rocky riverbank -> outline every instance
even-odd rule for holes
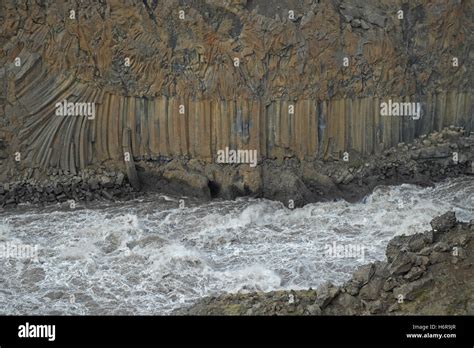
[[[25,179],[8,183],[4,183],[0,185],[0,206],[4,208],[9,208],[14,207],[20,203],[48,204],[60,203],[73,200],[75,202],[83,201],[104,200],[124,200],[135,198],[139,193],[131,187],[125,175],[119,171],[110,171],[99,169],[97,170],[85,170],[75,175],[67,173],[62,173],[54,172],[44,179]]]
[[[76,201],[89,201],[97,199],[118,200],[125,200],[150,191],[157,191],[178,196],[196,197],[206,200],[214,198],[231,199],[241,196],[261,197],[279,201],[288,206],[302,206],[308,203],[338,199],[356,201],[364,197],[379,185],[395,185],[405,183],[425,185],[451,177],[474,174],[474,135],[465,134],[462,128],[450,127],[418,139],[412,144],[402,144],[370,157],[362,157],[355,153],[348,153],[339,158],[330,158],[314,161],[301,161],[294,157],[288,157],[284,160],[265,158],[254,169],[247,164],[224,164],[208,163],[195,159],[178,158],[153,160],[142,158],[136,158],[136,165],[139,179],[142,187],[141,191],[133,189],[126,175],[126,170],[117,165],[113,170],[106,167],[90,168],[74,174],[64,171],[51,169],[47,172],[31,177],[28,172],[22,174],[25,179],[0,184],[0,206],[11,207],[23,202],[40,203],[61,202],[72,199]]]
[[[176,159],[158,165],[154,162],[142,160],[138,162],[138,174],[146,189],[158,189],[173,194],[191,194],[207,199],[214,197],[226,199],[233,199],[239,196],[256,196],[279,201],[288,206],[291,200],[296,207],[309,203],[343,198],[349,201],[356,201],[364,197],[379,185],[395,185],[405,183],[425,185],[451,177],[474,174],[474,135],[465,134],[462,128],[450,127],[418,139],[412,144],[401,143],[396,147],[387,150],[382,153],[363,158],[356,153],[347,153],[346,162],[343,155],[339,158],[329,158],[324,161],[300,161],[294,157],[289,157],[284,160],[266,158],[253,169],[248,165],[235,165],[207,164],[197,160]]]
[[[365,265],[354,272],[352,278],[341,286],[326,284],[315,290],[311,289],[302,291],[277,291],[265,293],[229,294],[206,298],[191,306],[174,312],[178,315],[374,315],[379,314],[402,315],[474,315],[474,280],[472,276],[474,261],[474,219],[467,223],[458,222],[454,212],[448,212],[431,220],[431,230],[408,236],[397,236],[390,241],[386,250],[386,260]]]

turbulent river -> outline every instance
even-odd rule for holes
[[[0,246],[25,245],[37,248],[37,258],[1,257],[0,262],[0,314],[165,314],[205,296],[231,292],[314,288],[327,281],[337,284],[344,282],[359,265],[385,258],[385,248],[389,240],[397,235],[421,232],[430,228],[429,221],[435,216],[453,208],[459,220],[468,221],[474,218],[474,177],[464,177],[437,184],[434,188],[423,188],[411,185],[380,187],[358,204],[341,201],[311,204],[291,211],[280,203],[261,199],[201,202],[186,199],[184,208],[180,208],[178,199],[156,194],[130,202],[79,204],[73,210],[66,204],[47,207],[23,206],[0,213]],[[334,245],[357,251],[357,255],[328,253]]]

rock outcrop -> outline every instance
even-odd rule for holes
[[[253,168],[247,164],[233,165],[209,163],[195,159],[176,158],[153,163],[143,160],[137,162],[137,179],[141,184],[141,191],[137,191],[120,169],[112,170],[107,164],[93,170],[87,169],[74,173],[53,168],[48,170],[40,179],[30,177],[31,171],[26,171],[22,178],[0,185],[0,205],[10,207],[22,202],[60,202],[68,199],[81,200],[89,200],[98,198],[115,199],[125,199],[157,191],[178,196],[196,197],[207,200],[212,198],[233,199],[240,196],[251,196],[277,200],[289,207],[298,207],[308,203],[338,199],[345,199],[352,202],[361,199],[372,191],[377,185],[394,185],[404,183],[423,185],[430,185],[437,181],[461,175],[474,175],[474,136],[466,137],[462,129],[452,127],[423,137],[410,144],[401,143],[375,156],[359,156],[353,153],[349,154],[348,160],[320,161],[301,161],[297,158],[291,157],[280,160],[265,160]]]
[[[406,236],[397,236],[390,241],[386,250],[386,260],[365,265],[356,270],[351,279],[341,286],[326,284],[315,290],[293,291],[278,291],[266,293],[229,294],[206,298],[189,307],[178,310],[174,314],[207,315],[375,315],[379,314],[402,315],[474,315],[474,281],[472,274],[474,263],[474,219],[469,223],[457,222],[454,212],[449,212],[432,220],[433,230]]]
[[[123,173],[100,168],[92,171],[86,169],[75,175],[63,173],[54,172],[45,180],[34,179],[34,178],[5,183],[0,184],[0,206],[3,208],[11,208],[16,206],[20,203],[49,204],[68,202],[71,206],[81,201],[105,200],[109,201],[120,200],[128,200],[136,197],[140,194],[129,183]]]
[[[155,165],[180,157],[214,163],[217,151],[226,147],[257,150],[259,161],[296,157],[300,161],[341,159],[344,152],[370,155],[451,125],[464,127],[467,132],[473,131],[472,54],[470,48],[473,2],[417,1],[389,1],[243,0],[221,1],[199,0],[90,1],[72,2],[7,0],[0,3],[0,139],[6,146],[0,153],[0,179],[6,181],[30,170],[30,177],[40,178],[44,171],[53,168],[75,174],[86,168],[96,168],[105,164],[108,169],[126,172],[123,146],[124,130],[130,129],[130,155],[137,161],[147,161]],[[381,116],[380,103],[391,100],[403,102],[421,103],[420,118]],[[56,104],[66,100],[72,103],[92,103],[96,108],[94,117],[55,115]]]

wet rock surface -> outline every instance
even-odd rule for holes
[[[127,1],[84,1],[74,6],[53,1],[18,3],[14,1],[0,1],[0,153],[0,182],[17,181],[19,176],[38,177],[38,171],[54,168],[74,174],[82,170],[112,163],[125,165],[129,181],[135,188],[139,187],[132,163],[124,159],[127,152],[136,160],[157,164],[175,159],[185,165],[194,158],[206,168],[185,179],[194,183],[188,194],[209,195],[203,182],[194,175],[203,175],[209,180],[210,196],[230,197],[258,192],[287,201],[290,194],[297,204],[319,199],[320,191],[327,196],[327,185],[301,173],[302,162],[341,160],[345,150],[355,157],[355,152],[366,155],[377,153],[402,142],[411,143],[413,139],[450,125],[462,126],[472,132],[472,78],[470,42],[472,4],[468,1],[438,2],[419,0],[402,4],[391,1],[242,0],[232,1],[197,0],[193,1],[170,0],[161,2],[136,0]],[[244,169],[214,169],[216,152],[228,146],[237,149],[254,149],[265,168],[256,169],[256,174]],[[422,161],[447,160],[456,149],[439,144],[438,136],[423,139],[423,148],[410,150],[412,158]],[[384,117],[381,112],[381,103],[394,99],[420,103],[420,117]],[[315,164],[313,168],[330,177],[332,181],[347,188],[360,179],[359,164],[335,166],[330,174]],[[56,104],[64,99],[78,103],[87,102],[96,106],[94,118],[57,116]],[[374,174],[374,178],[392,179],[396,175],[411,176],[411,168],[392,163]],[[274,192],[272,178],[283,163],[288,161],[288,172],[281,173],[289,181],[283,192]],[[356,196],[360,188],[354,184],[345,196]],[[460,149],[459,164],[465,163],[464,149]],[[440,165],[440,176],[446,176],[445,165]],[[176,172],[171,181],[182,181]],[[403,11],[403,20],[398,17],[398,11]],[[304,193],[304,185],[312,192]]]
[[[160,187],[167,192],[178,194],[193,192],[203,198],[214,198],[233,199],[240,196],[249,196],[260,197],[279,201],[286,205],[302,206],[308,203],[332,200],[341,198],[351,202],[360,200],[379,185],[394,185],[409,183],[427,186],[444,179],[461,175],[474,175],[474,137],[466,135],[462,128],[450,127],[441,131],[424,136],[410,144],[402,143],[377,155],[367,156],[349,155],[347,161],[334,159],[326,161],[301,161],[294,157],[288,157],[283,160],[264,159],[254,168],[244,165],[227,165],[207,164],[198,160],[172,159],[163,164],[147,161],[138,162],[148,171],[166,179]],[[177,188],[172,186],[169,179],[173,179],[180,184]],[[143,180],[148,181],[143,174]]]
[[[44,175],[42,180],[32,178],[0,185],[0,206],[11,207],[23,202],[40,203],[63,202],[72,199],[80,201],[90,201],[98,199],[112,200],[129,199],[150,191],[167,193],[178,196],[195,197],[205,200],[214,198],[231,199],[242,196],[261,197],[279,201],[288,206],[298,207],[308,203],[338,199],[344,199],[351,202],[358,201],[371,192],[377,185],[397,185],[403,183],[409,183],[427,186],[444,179],[461,175],[474,175],[474,136],[467,136],[461,128],[450,127],[442,131],[425,136],[411,144],[401,144],[378,155],[368,157],[350,156],[348,161],[339,160],[321,161],[301,161],[296,158],[288,158],[282,161],[266,159],[253,168],[248,165],[229,165],[209,164],[196,159],[176,158],[163,158],[157,161],[141,160],[137,162],[138,176],[142,187],[140,192],[132,187],[126,175],[121,169],[109,170],[105,167],[97,169],[87,169],[75,175],[64,171],[53,169]],[[437,233],[453,224],[452,216],[449,220],[434,221],[434,233]],[[422,245],[422,240],[412,242],[415,248]],[[421,154],[427,152],[434,154],[427,157]],[[455,152],[457,161],[452,160]]]
[[[50,175],[45,176],[43,180],[39,179],[25,179],[17,181],[0,184],[0,206],[4,208],[12,208],[21,203],[44,204],[54,204],[67,202],[72,205],[78,202],[88,202],[98,200],[114,201],[117,200],[127,200],[137,197],[139,193],[132,188],[124,174],[119,171],[100,170],[86,170],[75,175],[67,173],[60,173],[56,172]]]
[[[189,307],[174,311],[179,315],[372,315],[379,314],[402,315],[445,315],[449,314],[462,315],[474,315],[474,280],[472,276],[474,261],[474,223],[451,222],[455,213],[448,212],[432,221],[436,225],[439,221],[449,219],[450,225],[439,234],[437,242],[432,239],[433,231],[426,231],[417,235],[395,237],[387,247],[387,261],[371,263],[356,270],[350,280],[340,286],[326,284],[315,290],[291,291],[277,291],[265,293],[229,294],[206,298]],[[407,252],[415,239],[423,241],[423,247],[420,251]],[[439,251],[441,242],[443,251]]]

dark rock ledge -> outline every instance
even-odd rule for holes
[[[110,201],[117,200],[126,200],[137,197],[139,194],[129,183],[126,176],[122,172],[111,170],[99,169],[97,170],[85,170],[75,175],[53,171],[46,179],[42,180],[33,178],[0,184],[0,207],[7,208],[16,207],[19,203],[48,204],[60,203],[70,201],[74,202],[104,200]]]

